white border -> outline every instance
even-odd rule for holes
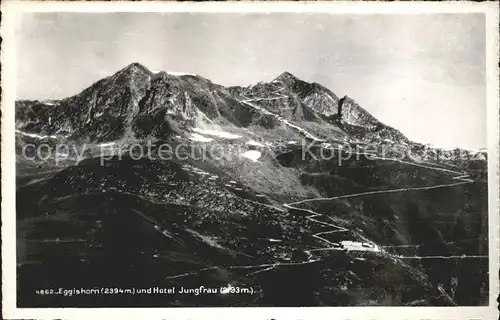
[[[499,116],[498,19],[499,11],[497,2],[442,2],[438,3],[410,2],[220,2],[213,3],[160,2],[50,2],[2,1],[2,86],[2,186],[2,261],[3,319],[35,318],[40,319],[68,318],[75,319],[117,318],[122,319],[233,319],[244,317],[250,319],[340,319],[344,320],[369,319],[495,319],[498,315],[496,299],[499,293],[499,193]],[[15,163],[14,132],[15,70],[16,60],[14,27],[20,15],[27,12],[205,12],[209,13],[228,12],[295,12],[343,14],[371,14],[375,13],[398,14],[437,13],[486,13],[487,45],[487,112],[489,184],[489,249],[490,307],[349,307],[265,308],[92,308],[47,308],[43,309],[27,308],[16,308],[16,295],[15,232],[16,228],[15,213]]]

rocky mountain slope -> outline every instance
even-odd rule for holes
[[[307,83],[285,72],[270,82],[243,87],[224,87],[196,74],[154,73],[136,62],[69,98],[52,101],[16,101],[18,260],[18,297],[20,306],[98,305],[103,306],[288,306],[405,305],[477,305],[486,303],[488,291],[487,173],[485,152],[434,149],[407,139],[401,132],[378,121],[348,96],[341,98],[319,83]],[[137,288],[138,287],[250,287],[253,293],[226,294],[118,295],[90,296],[38,295],[33,288],[77,287]]]

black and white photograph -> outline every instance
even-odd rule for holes
[[[18,12],[10,36],[11,72],[1,76],[11,89],[2,103],[2,233],[5,280],[12,291],[6,293],[16,309],[85,308],[332,307],[476,307],[493,317],[498,286],[498,99],[490,98],[498,88],[498,71],[491,68],[492,41],[499,39],[488,23],[499,8],[478,3],[476,10],[441,12],[351,12],[293,11],[220,11],[183,10],[109,11],[47,10]]]

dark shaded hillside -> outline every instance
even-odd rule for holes
[[[246,200],[256,197],[252,194],[236,196],[238,187],[225,187],[223,174],[216,182],[187,174],[177,163],[123,160],[110,161],[105,167],[96,167],[97,161],[89,161],[62,171],[49,180],[18,189],[19,249],[18,253],[20,298],[26,304],[47,305],[63,303],[110,305],[154,305],[158,306],[193,305],[278,305],[282,306],[364,304],[392,302],[406,304],[427,296],[425,304],[449,304],[447,297],[429,298],[439,294],[423,275],[419,275],[403,262],[391,260],[388,256],[365,253],[350,253],[338,252],[311,254],[306,250],[323,245],[311,236],[320,226],[305,219],[302,213],[270,207]],[[33,286],[42,287],[147,286],[227,285],[228,283],[253,288],[258,292],[250,296],[215,296],[203,299],[189,296],[155,297],[148,299],[99,297],[99,302],[92,298],[36,297],[32,292]],[[305,271],[310,276],[307,282],[291,282],[286,286],[281,282]],[[400,280],[396,283],[384,277],[373,279],[373,272],[389,273]],[[293,289],[297,296],[291,300],[283,300],[283,293]],[[195,273],[188,278],[166,279],[191,270]],[[268,273],[247,274],[265,269],[275,264]],[[214,270],[195,271],[208,267]],[[21,199],[32,199],[29,203]],[[344,288],[335,291],[330,288]]]

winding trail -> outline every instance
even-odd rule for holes
[[[317,201],[332,201],[349,198],[373,195],[378,194],[390,193],[407,192],[423,190],[429,190],[450,187],[475,182],[469,176],[457,171],[454,171],[442,168],[411,163],[397,159],[377,158],[379,159],[396,161],[430,169],[449,173],[460,174],[452,179],[461,181],[455,183],[443,184],[432,186],[383,190],[364,192],[338,196],[326,198],[322,197],[318,198],[307,199],[295,202],[284,204],[284,206],[290,209],[311,213],[306,218],[317,223],[329,226],[336,229],[330,231],[320,232],[313,235],[316,238],[331,245],[331,247],[320,249],[315,249],[306,251],[309,255],[311,251],[334,250],[341,250],[342,246],[340,243],[334,243],[322,237],[322,235],[341,232],[350,232],[349,229],[336,225],[317,220],[316,218],[324,215],[309,209],[302,208],[295,206],[300,204]],[[415,257],[396,256],[399,258],[418,259],[416,258],[437,258],[441,256]],[[382,248],[387,248],[391,246],[379,247]],[[459,256],[457,257],[461,258],[464,256]]]
[[[409,191],[428,190],[446,187],[450,187],[458,185],[471,183],[473,181],[461,181],[461,182],[431,186],[424,187],[406,188],[395,189],[383,190],[373,191],[358,193],[339,196],[327,198],[319,198],[307,199],[292,203],[286,204],[285,206],[300,204],[308,202],[319,201],[329,201],[361,196],[378,194],[391,193],[404,192]]]
[[[199,269],[189,272],[168,277],[166,279],[174,279],[189,276],[196,275],[202,272],[219,269],[260,269],[246,274],[241,277],[246,277],[269,271],[278,267],[310,264],[320,261],[320,258],[314,258],[312,252],[321,251],[341,251],[345,250],[340,243],[332,242],[322,237],[322,235],[334,233],[346,232],[350,232],[350,230],[341,226],[315,219],[324,215],[309,209],[296,207],[295,205],[315,201],[332,201],[340,199],[378,194],[416,191],[450,187],[473,182],[468,176],[462,175],[453,179],[463,180],[459,182],[434,186],[409,188],[405,188],[358,193],[327,198],[318,198],[308,199],[290,203],[283,204],[283,206],[289,209],[305,212],[309,214],[305,219],[333,228],[332,230],[319,232],[311,236],[328,244],[328,247],[303,250],[308,257],[308,261],[298,262],[281,262],[253,265],[229,266],[216,266]],[[487,258],[488,256],[477,255],[447,256],[404,256],[391,254],[392,256],[402,259],[455,259],[478,258]],[[257,202],[255,202],[280,211],[284,211],[277,207]],[[441,168],[431,168],[437,170],[441,170]],[[379,247],[382,248],[388,248],[392,246]],[[390,254],[382,249],[383,253]],[[445,169],[442,171],[449,171]]]
[[[311,236],[328,244],[328,247],[303,250],[309,260],[301,262],[281,262],[253,265],[231,266],[216,266],[204,268],[185,273],[168,277],[165,279],[172,279],[199,274],[200,272],[224,268],[225,269],[261,269],[245,274],[243,278],[272,270],[278,267],[310,264],[320,261],[320,258],[314,258],[312,252],[319,251],[341,251],[345,250],[341,243],[335,243],[321,236],[334,233],[350,232],[350,230],[344,227],[315,219],[324,215],[309,209],[297,207],[297,205],[317,201],[329,201],[380,194],[417,191],[451,187],[475,182],[466,175],[461,172],[419,163],[414,163],[398,159],[377,157],[372,154],[356,153],[356,156],[363,155],[369,155],[371,159],[394,161],[410,165],[448,173],[458,175],[451,178],[459,182],[431,186],[372,191],[343,195],[327,198],[322,197],[309,199],[288,203],[282,204],[287,209],[305,212],[309,214],[306,219],[332,228],[332,230],[318,232]],[[372,243],[378,251],[400,259],[451,259],[486,258],[489,256],[475,255],[447,256],[411,256],[393,255],[382,249],[397,246],[387,246],[379,247]],[[262,108],[251,103],[251,98],[242,102],[269,114],[279,117]],[[301,132],[317,141],[322,141],[300,127],[292,126]],[[249,201],[275,209],[283,212],[282,208],[254,201]],[[288,125],[291,123],[284,122]]]

